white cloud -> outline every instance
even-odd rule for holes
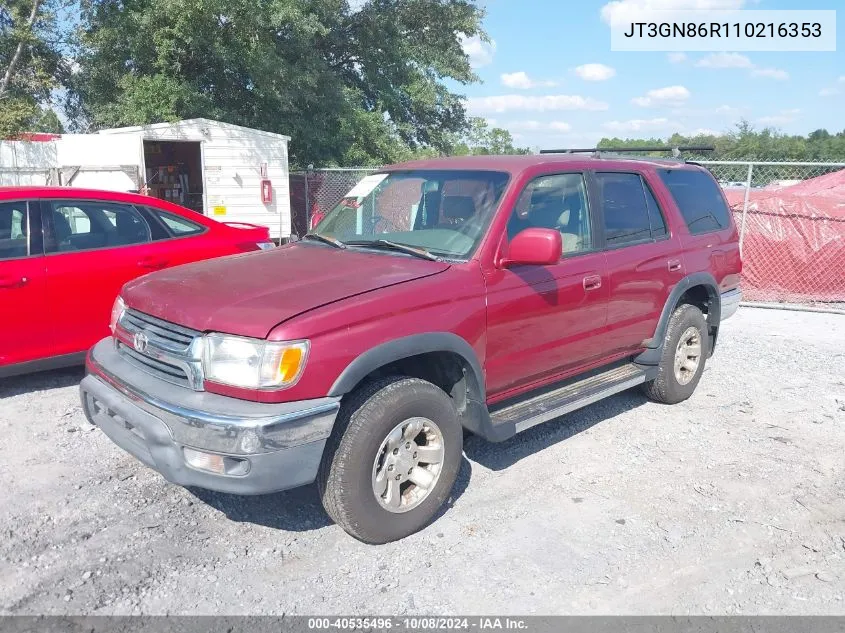
[[[841,87],[837,84],[845,84],[845,75],[841,75],[836,81],[835,84],[821,89],[818,94],[821,97],[828,97],[838,95],[842,92]]]
[[[533,83],[524,71],[520,71],[518,72],[502,74],[500,78],[503,85],[507,87],[521,89],[527,89],[533,87]]]
[[[727,105],[723,105],[716,108],[715,111],[717,114],[734,115],[740,113],[743,109]]]
[[[773,115],[769,116],[760,117],[756,119],[757,123],[764,125],[779,125],[788,123],[795,119],[792,117],[781,115]]]
[[[608,109],[608,104],[594,99],[577,95],[557,95],[531,96],[511,94],[482,97],[472,97],[467,100],[467,108],[474,112],[540,111],[571,110],[582,110],[599,111]]]
[[[496,49],[496,45],[495,41],[485,42],[477,35],[468,38],[465,34],[459,34],[459,38],[464,52],[469,58],[471,66],[474,68],[482,67],[491,63],[493,59]]]
[[[695,65],[699,67],[714,68],[740,68],[751,69],[755,66],[747,56],[736,53],[714,53],[699,60]]]
[[[666,106],[677,107],[684,104],[690,98],[691,94],[689,90],[683,86],[677,85],[648,91],[645,96],[637,97],[631,100],[633,104],[642,107],[657,107]]]
[[[669,62],[675,64],[679,64],[684,62],[688,59],[686,53],[680,52],[670,52],[667,56]]]
[[[535,120],[522,120],[509,123],[504,126],[509,130],[532,131],[542,131],[569,132],[571,129],[571,125],[565,122],[561,121],[542,122]]]
[[[681,127],[669,119],[664,117],[660,117],[649,119],[634,119],[622,121],[615,120],[606,122],[601,126],[606,130],[617,133],[653,132],[666,131],[675,131]]]
[[[589,63],[576,67],[575,70],[576,74],[582,79],[586,81],[605,81],[615,76],[616,72],[614,68],[598,63]]]
[[[773,68],[761,68],[754,64],[749,57],[736,53],[714,53],[701,58],[696,64],[697,67],[721,69],[742,69],[749,70],[752,76],[771,78],[777,80],[785,80],[789,79],[789,74],[784,70]]]
[[[755,68],[752,72],[752,76],[766,77],[781,81],[789,79],[789,74],[784,70],[772,68]]]
[[[532,79],[523,71],[509,73],[505,73],[500,76],[502,84],[509,88],[520,89],[528,89],[536,87],[552,87],[558,84],[554,81],[540,81]]]
[[[697,136],[719,136],[720,132],[710,128],[699,128],[692,131],[689,135],[694,137]]]
[[[762,125],[770,126],[783,125],[794,121],[798,114],[800,114],[800,109],[787,109],[785,110],[781,110],[778,114],[774,115],[760,117],[755,121]]]
[[[643,12],[653,10],[723,10],[740,9],[746,4],[746,0],[614,0],[605,4],[601,9],[601,16],[604,21],[609,24],[626,21],[633,22],[639,21]]]
[[[505,127],[510,130],[536,130],[540,129],[541,125],[540,121],[532,120],[525,120],[521,121],[516,121],[507,123]]]

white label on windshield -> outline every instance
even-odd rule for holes
[[[378,184],[382,182],[387,176],[389,174],[374,174],[365,177],[361,180],[346,194],[345,198],[353,198],[364,197],[374,190]]]

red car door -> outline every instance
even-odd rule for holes
[[[257,242],[249,242],[250,231],[234,231],[222,224],[210,224],[206,219],[199,217],[194,219],[160,207],[152,203],[139,208],[150,226],[157,253],[167,262],[166,266],[173,266],[220,256],[238,253],[258,249]]]
[[[150,228],[140,212],[131,204],[91,200],[51,199],[42,201],[42,213],[45,229],[47,292],[57,315],[61,315],[61,327],[56,328],[55,353],[60,354],[84,351],[109,332],[108,327],[111,307],[122,286],[131,279],[166,266],[168,262],[151,240]]]
[[[21,201],[0,201],[0,376],[4,375],[3,368],[13,364],[35,360],[52,354],[53,313],[46,304],[45,263],[42,247],[40,216],[37,203]]]
[[[495,268],[487,274],[488,309],[488,335],[485,367],[489,396],[493,399],[506,396],[512,391],[567,373],[601,358],[605,351],[597,343],[605,327],[607,296],[605,254],[595,249],[593,226],[584,174],[579,172],[540,176],[529,182],[519,198],[508,224],[509,239],[525,228],[540,227],[560,230],[563,240],[563,254],[558,264],[551,266],[525,266],[506,269]]]
[[[665,217],[648,183],[639,173],[599,172],[595,174],[607,251],[608,302],[606,343],[609,353],[632,353],[643,348],[643,342],[653,336],[659,318],[671,290],[685,275],[683,248],[679,236],[668,231]]]

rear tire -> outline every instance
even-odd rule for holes
[[[366,543],[381,544],[401,539],[420,530],[430,522],[451,492],[461,464],[463,432],[450,397],[435,385],[422,379],[394,376],[368,382],[345,398],[323,457],[317,479],[318,488],[325,510],[332,519],[349,534]]]
[[[654,380],[644,384],[643,389],[648,398],[661,403],[676,404],[689,398],[695,390],[703,372],[709,349],[709,340],[706,320],[700,309],[690,304],[683,304],[677,307],[670,318],[665,337],[657,376]]]

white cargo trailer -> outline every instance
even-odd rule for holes
[[[200,118],[174,122],[102,130],[94,134],[64,135],[45,141],[0,141],[0,185],[27,184],[59,184],[65,186],[141,192],[177,203],[223,222],[255,224],[268,227],[273,238],[283,241],[291,236],[291,225],[288,171],[288,136]]]

